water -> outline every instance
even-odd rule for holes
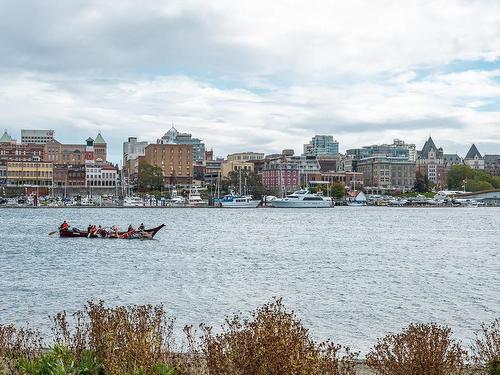
[[[366,353],[377,337],[399,330],[411,322],[436,322],[450,325],[458,338],[468,345],[480,323],[500,316],[500,208],[364,208],[339,207],[322,210],[252,209],[242,210],[210,209],[0,209],[0,323],[22,323],[28,321],[38,327],[49,327],[48,316],[64,309],[71,311],[81,308],[88,299],[104,299],[108,304],[164,303],[171,315],[176,316],[178,331],[185,324],[208,323],[219,327],[225,315],[240,311],[247,312],[270,300],[274,296],[282,296],[286,305],[295,310],[316,339],[331,339]],[[64,218],[77,227],[85,228],[89,223],[112,225],[144,222],[148,226],[167,224],[154,241],[50,238],[47,233],[55,229]]]

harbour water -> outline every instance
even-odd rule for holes
[[[317,339],[331,339],[366,353],[377,337],[399,330],[411,322],[436,322],[450,325],[458,338],[467,346],[482,321],[490,321],[500,315],[500,208],[363,208],[338,207],[323,210],[305,209],[108,209],[86,208],[42,209],[0,209],[0,323],[22,323],[28,321],[36,327],[49,327],[48,315],[64,310],[73,311],[82,307],[88,299],[104,299],[108,304],[163,303],[171,315],[177,318],[176,328],[180,331],[183,325],[203,322],[216,326],[222,324],[225,315],[239,311],[246,313],[268,301],[274,296],[282,296],[286,305],[294,310]],[[47,236],[65,219],[77,227],[84,228],[90,223],[126,226],[143,222],[148,226],[167,224],[154,241],[94,239],[67,239]]]

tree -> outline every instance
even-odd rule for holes
[[[138,183],[138,188],[142,191],[161,190],[164,185],[164,179],[163,174],[161,168],[157,166],[153,166],[146,162],[142,162],[139,168]]]
[[[337,183],[333,183],[331,187],[331,194],[332,198],[339,199],[341,199],[345,197],[346,191],[345,185],[341,183],[335,182]]]
[[[496,189],[500,189],[500,177],[491,175],[483,171],[470,168],[469,166],[463,165],[453,165],[448,174],[448,188],[455,190],[462,190],[465,183],[465,190],[473,192],[476,191]]]
[[[417,171],[413,190],[419,193],[424,193],[429,191],[430,189],[430,182],[427,176],[422,174],[420,171]]]
[[[241,181],[240,179],[240,171],[233,171],[229,172],[228,177],[222,181],[222,190],[228,192],[232,189],[239,193],[240,185],[240,180],[241,182],[241,194],[247,193],[251,195],[255,198],[259,198],[266,193],[266,190],[262,184],[260,176],[255,172],[243,169],[241,171]]]

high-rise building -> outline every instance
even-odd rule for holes
[[[407,144],[402,140],[398,139],[394,139],[392,144],[386,144],[363,146],[362,148],[348,149],[346,152],[346,157],[356,160],[376,156],[380,157],[384,156],[391,157],[406,158],[410,161],[416,161],[416,148],[414,144]]]
[[[50,141],[54,139],[54,130],[41,130],[21,129],[21,143],[26,144],[45,144]]]
[[[162,171],[166,184],[173,185],[187,185],[192,182],[193,172],[193,146],[186,144],[173,144],[167,143],[163,144],[159,143],[157,144],[149,144],[145,149],[144,161],[153,166],[160,167]]]
[[[205,145],[200,139],[196,138],[192,138],[192,134],[188,133],[180,133],[173,125],[170,130],[157,140],[157,144],[169,144],[192,145],[193,161],[203,161],[205,156]]]
[[[333,139],[333,136],[327,135],[315,135],[309,143],[305,144],[304,145],[303,155],[308,156],[329,156],[336,157],[339,152],[339,142]]]

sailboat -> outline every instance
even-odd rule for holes
[[[357,192],[356,189],[356,175],[354,171],[353,188],[354,197],[350,199],[347,203],[348,206],[360,207],[365,206],[367,205],[366,200],[366,195],[361,191]]]

